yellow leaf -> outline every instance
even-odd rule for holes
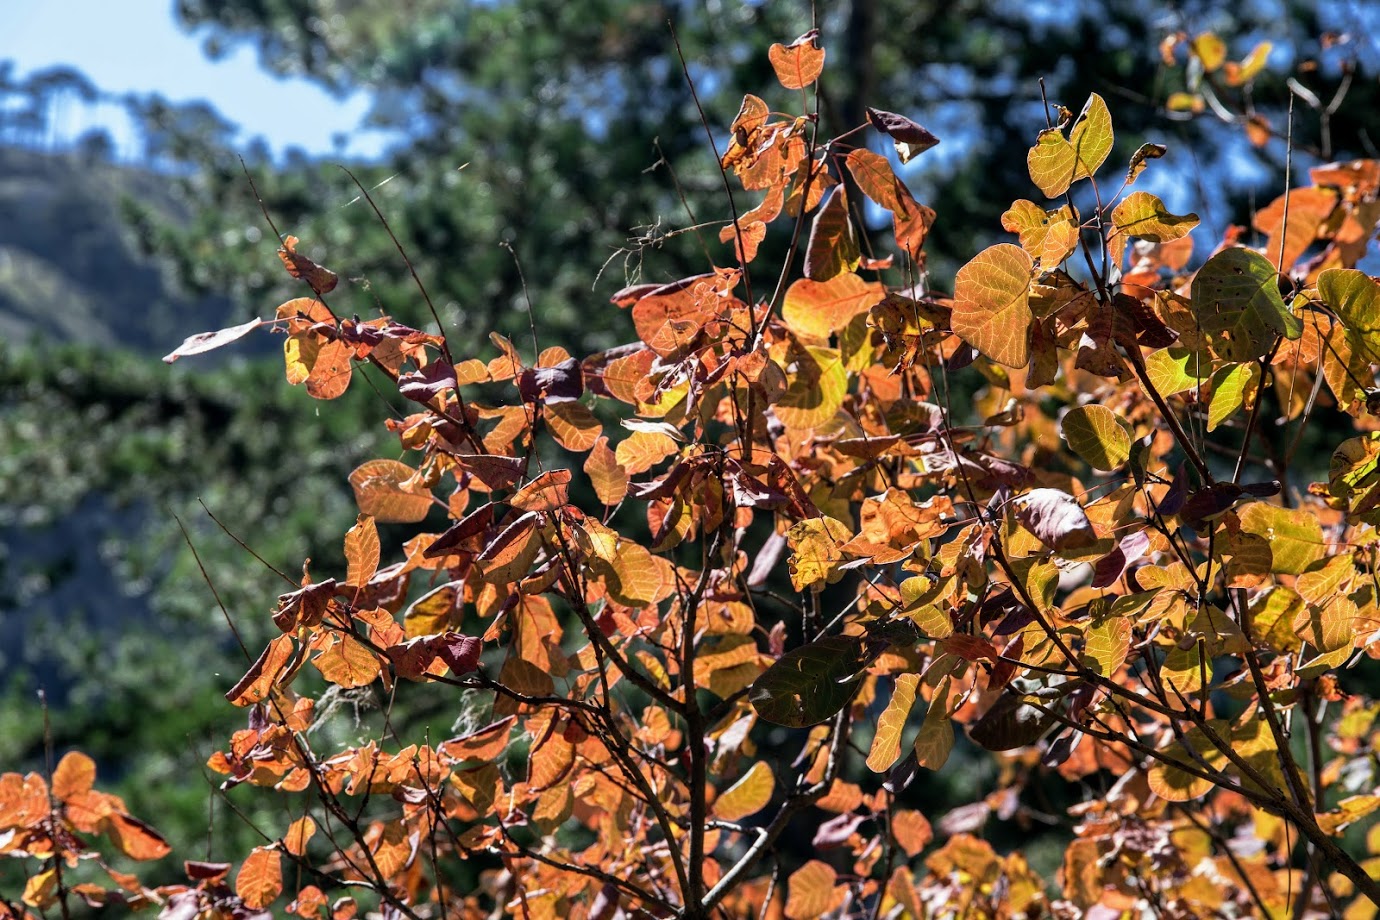
[[[1177,216],[1168,211],[1159,197],[1144,191],[1136,191],[1124,198],[1112,211],[1113,228],[1109,238],[1110,253],[1114,266],[1122,265],[1124,252],[1128,239],[1133,237],[1157,243],[1167,243],[1182,238],[1198,225],[1199,219],[1196,214]]]
[[[808,588],[818,592],[841,577],[838,566],[844,561],[839,547],[854,536],[848,526],[842,522],[827,516],[799,521],[787,533],[787,541],[792,553],[789,562],[790,577],[795,590],[802,591]]]
[[[52,780],[52,795],[60,801],[64,801],[87,792],[93,787],[96,773],[96,764],[89,756],[78,751],[71,751],[63,756],[53,773]]]
[[[774,792],[774,779],[771,769],[764,761],[755,762],[749,772],[717,798],[713,805],[713,814],[722,820],[736,822],[757,813],[769,803]]]
[[[1077,455],[1095,469],[1108,472],[1118,469],[1130,455],[1131,439],[1126,429],[1111,410],[1102,405],[1091,404],[1072,408],[1064,416],[1061,422],[1061,434]]]
[[[837,350],[811,346],[803,350],[792,350],[793,369],[788,369],[790,373],[788,387],[773,408],[778,420],[790,430],[799,431],[816,428],[834,419],[842,404],[847,388],[847,375]]]
[[[600,436],[592,447],[584,465],[584,471],[589,478],[597,496],[602,503],[609,506],[616,505],[624,499],[628,485],[628,473],[618,462],[614,451],[609,449],[606,437]]]
[[[914,750],[919,766],[936,771],[941,769],[948,758],[954,743],[954,731],[946,703],[951,678],[946,677],[935,692],[920,730],[914,742]]]
[[[998,244],[981,252],[958,271],[955,281],[954,303],[951,324],[953,331],[988,358],[1010,367],[1021,368],[1029,363],[1029,328],[1033,317],[1029,304],[1031,276],[1034,264],[1029,254],[1013,244]]]
[[[1254,403],[1260,384],[1260,369],[1257,363],[1226,365],[1212,376],[1213,390],[1209,408],[1207,430],[1212,431],[1242,408],[1249,409]]]
[[[1222,39],[1209,31],[1198,35],[1190,43],[1190,52],[1199,59],[1205,72],[1212,73],[1221,68],[1226,60],[1226,46]]]
[[[1086,640],[1084,664],[1105,677],[1112,677],[1124,662],[1128,653],[1132,630],[1130,619],[1118,616],[1110,616],[1090,627]]]
[[[1021,247],[1039,262],[1041,271],[1050,272],[1057,268],[1076,249],[1080,230],[1076,213],[1068,205],[1048,212],[1029,200],[1022,199],[1013,202],[1010,208],[1002,216],[1002,224],[1004,228],[1019,235]]]
[[[658,431],[638,430],[618,444],[615,453],[616,462],[631,476],[647,471],[678,450],[676,442],[666,434]]]
[[[880,283],[865,281],[854,272],[842,272],[825,281],[817,281],[806,278],[797,279],[786,291],[781,316],[787,327],[800,336],[813,340],[823,340],[844,328],[853,317],[865,313],[885,297],[885,290]]]
[[[889,770],[900,757],[902,735],[907,719],[915,700],[920,676],[917,672],[898,675],[893,695],[879,718],[866,764],[872,771],[880,773]]]
[[[1076,166],[1077,153],[1059,128],[1050,128],[1040,132],[1036,144],[1029,150],[1027,160],[1030,177],[1036,186],[1049,198],[1061,196],[1069,189]]]

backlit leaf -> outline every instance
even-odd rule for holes
[[[1119,468],[1129,456],[1131,445],[1130,435],[1114,413],[1104,406],[1096,404],[1073,407],[1064,416],[1061,422],[1061,434],[1078,456],[1095,469],[1103,471],[1111,471]]]
[[[1114,615],[1107,617],[1091,626],[1088,631],[1085,644],[1084,664],[1103,677],[1112,677],[1125,661],[1128,653],[1132,630],[1130,619]]]
[[[1380,470],[1376,469],[1380,461],[1380,433],[1371,433],[1345,440],[1336,448],[1331,459],[1329,474],[1329,494],[1346,502],[1349,519],[1369,523],[1380,523]]]
[[[624,499],[628,485],[628,474],[618,462],[614,452],[609,449],[606,437],[600,436],[592,447],[583,468],[600,501],[604,504],[610,506],[616,505]]]
[[[1070,132],[1070,143],[1076,152],[1077,167],[1071,181],[1092,177],[1111,151],[1114,141],[1114,135],[1110,113],[1106,104],[1100,95],[1092,93]]]
[[[1049,199],[1063,195],[1069,189],[1077,164],[1077,153],[1060,128],[1054,127],[1040,132],[1036,144],[1028,151],[1027,164],[1032,181]]]
[[[282,890],[281,857],[278,851],[271,847],[255,847],[244,860],[236,877],[235,891],[248,907],[261,910],[267,907],[278,897]]]
[[[564,507],[568,502],[568,489],[572,476],[570,470],[561,469],[546,471],[524,486],[508,499],[508,503],[515,509],[527,512],[552,512]]]
[[[64,755],[52,773],[52,795],[61,802],[87,792],[93,787],[96,773],[96,764],[90,757],[80,751],[71,751]]]
[[[787,289],[782,309],[782,319],[795,334],[814,340],[821,340],[841,330],[856,316],[867,312],[886,296],[882,284],[866,282],[855,273],[848,271],[831,277],[826,281],[818,281],[807,278],[798,279]]]
[[[749,699],[761,719],[789,727],[804,727],[822,722],[839,712],[854,697],[863,676],[863,644],[860,638],[836,636],[823,638],[785,654],[755,681],[749,694]]]
[[[845,889],[837,884],[837,874],[833,867],[817,859],[812,859],[790,875],[788,883],[788,896],[784,911],[787,920],[817,920],[834,910],[841,902]]]
[[[787,428],[798,431],[818,427],[834,419],[842,404],[847,388],[847,375],[836,349],[811,346],[803,352],[792,352],[798,359],[786,391],[773,407],[776,416]]]
[[[1019,235],[1021,247],[1034,259],[1038,260],[1041,271],[1049,272],[1054,270],[1075,251],[1079,239],[1080,229],[1073,210],[1067,206],[1048,212],[1031,201],[1019,199],[1001,216],[1004,229]]]
[[[792,553],[789,562],[789,570],[793,587],[798,591],[809,589],[819,591],[840,577],[838,566],[844,561],[840,547],[854,536],[848,526],[837,520],[825,516],[798,521],[787,533],[787,541]]]
[[[1007,751],[1035,743],[1055,721],[1054,716],[1027,702],[1019,694],[1003,693],[983,716],[969,726],[969,734],[973,741],[989,751]]]
[[[316,832],[316,823],[310,815],[305,815],[293,821],[284,837],[284,844],[288,852],[299,857],[305,854],[307,845]]]
[[[997,244],[980,253],[959,270],[956,277],[953,311],[951,322],[953,331],[988,358],[1010,367],[1021,368],[1029,362],[1029,327],[1033,317],[1029,305],[1031,275],[1034,264],[1029,254],[1013,244]]]
[[[826,52],[818,44],[819,31],[813,28],[788,45],[776,43],[769,48],[768,56],[779,80],[786,89],[801,89],[813,83],[820,76]]]
[[[1302,321],[1288,310],[1280,293],[1277,271],[1265,257],[1253,251],[1241,248],[1230,248],[1218,252],[1199,270],[1192,283],[1192,304],[1203,329],[1208,335],[1217,354],[1230,361],[1248,361],[1264,356],[1273,346],[1278,335],[1297,340],[1302,333]]]
[[[370,515],[362,513],[358,515],[356,524],[347,532],[344,542],[344,551],[348,566],[346,584],[359,589],[368,584],[377,570],[380,557],[380,542],[374,520]]]
[[[1317,284],[1318,294],[1325,304],[1334,311],[1350,332],[1358,336],[1367,345],[1373,363],[1380,355],[1380,282],[1363,272],[1355,269],[1328,269],[1319,275]]]
[[[807,279],[823,282],[843,273],[856,271],[860,257],[858,242],[848,207],[845,186],[839,185],[829,191],[813,221],[805,256],[804,271]]]
[[[336,635],[325,649],[311,661],[327,680],[345,689],[349,689],[368,685],[379,675],[381,668],[378,658],[356,638],[348,635]]]
[[[1205,72],[1210,73],[1214,72],[1222,67],[1226,60],[1226,46],[1223,40],[1215,34],[1210,32],[1206,32],[1198,35],[1191,41],[1189,47],[1192,54],[1199,59]]]
[[[933,840],[933,830],[929,821],[921,811],[907,809],[898,809],[892,813],[890,825],[892,835],[905,853],[912,858]]]
[[[747,773],[714,801],[712,813],[721,820],[736,822],[757,813],[769,803],[774,791],[774,778],[770,767],[762,760],[754,763]]]
[[[350,474],[349,478],[360,512],[372,516],[377,523],[413,523],[422,520],[431,509],[433,502],[430,492],[416,480],[415,470],[400,461],[385,459],[375,459],[363,463]]]
[[[127,814],[115,812],[108,816],[106,829],[111,839],[121,852],[133,859],[141,861],[148,861],[162,858],[171,852],[171,847],[156,830],[144,822]]]
[[[1213,375],[1213,390],[1209,408],[1207,430],[1212,431],[1243,408],[1248,408],[1254,404],[1260,381],[1260,368],[1256,362],[1226,366]]]
[[[942,768],[947,761],[955,740],[954,728],[945,703],[950,679],[946,677],[932,698],[924,720],[913,744],[913,750],[919,766],[936,771]]]
[[[348,388],[352,374],[353,349],[347,342],[337,339],[325,342],[321,345],[305,383],[308,394],[317,399],[328,400],[339,398]]]
[[[1172,346],[1150,353],[1145,359],[1147,377],[1155,390],[1163,396],[1173,395],[1196,387],[1210,378],[1214,364],[1208,354],[1176,346]]]
[[[1196,214],[1177,216],[1168,211],[1159,197],[1144,191],[1136,191],[1124,198],[1112,211],[1113,228],[1109,238],[1109,249],[1113,264],[1120,267],[1128,240],[1133,237],[1157,243],[1165,243],[1182,238],[1198,225],[1199,219]]]
[[[870,751],[866,761],[868,768],[877,773],[888,771],[900,757],[902,733],[915,699],[920,676],[917,672],[897,676],[894,693],[878,720]]]
[[[582,452],[590,449],[602,433],[602,425],[587,406],[577,400],[550,404],[545,409],[547,423],[555,439],[562,447],[575,452]]]

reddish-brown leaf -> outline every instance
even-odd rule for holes
[[[815,81],[822,71],[825,52],[819,45],[819,31],[813,28],[788,45],[776,43],[769,48],[769,58],[779,80],[786,89],[802,89]]]
[[[282,892],[281,856],[274,846],[255,847],[242,863],[235,882],[235,891],[248,907],[259,909],[267,908]]]

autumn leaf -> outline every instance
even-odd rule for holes
[[[817,80],[823,68],[825,52],[819,45],[819,31],[812,29],[788,45],[777,43],[769,47],[769,58],[779,80],[787,90],[802,89]]]
[[[1049,548],[1058,551],[1088,546],[1097,541],[1097,535],[1086,513],[1073,497],[1059,490],[1050,488],[1038,488],[1015,498],[1014,503],[1017,517],[1024,526]]]
[[[901,738],[907,718],[915,701],[919,675],[911,673],[898,675],[894,691],[885,709],[878,718],[871,748],[866,761],[868,768],[874,772],[884,772],[890,769],[901,756]]]
[[[1302,323],[1283,303],[1276,270],[1260,253],[1240,248],[1230,248],[1218,252],[1197,272],[1192,285],[1193,308],[1218,355],[1229,361],[1250,361],[1263,356],[1272,348],[1278,336],[1296,340],[1302,333]]]
[[[344,551],[348,566],[346,585],[361,588],[369,583],[377,570],[380,557],[380,542],[374,519],[369,515],[361,513],[358,517],[355,525],[346,533]]]
[[[769,803],[774,791],[774,779],[770,768],[762,761],[757,761],[740,779],[716,798],[712,809],[713,815],[722,820],[736,822],[759,812]]]
[[[255,847],[242,863],[235,881],[235,891],[248,907],[259,909],[267,908],[278,897],[282,890],[281,856],[273,846]]]
[[[786,290],[782,311],[782,319],[793,332],[810,340],[822,341],[843,329],[854,317],[865,313],[885,296],[882,285],[865,281],[855,273],[850,271],[834,275],[824,282],[803,278],[796,281]]]
[[[892,139],[902,164],[907,163],[916,156],[939,144],[939,139],[919,124],[901,115],[869,107],[866,111],[870,123],[877,129]]]
[[[378,459],[365,462],[352,471],[349,478],[360,511],[371,516],[377,523],[412,523],[422,520],[432,508],[432,495],[418,483],[413,469],[396,460]]]
[[[1029,329],[1033,316],[1029,304],[1033,259],[1019,247],[1009,244],[999,244],[985,250],[960,269],[956,277],[952,321],[953,331],[988,358],[1010,367],[1023,367],[1030,361]]]
[[[172,363],[182,357],[208,352],[238,339],[266,323],[262,320],[255,319],[239,325],[211,332],[201,333],[187,337],[175,350],[164,356],[162,360],[167,363]]]
[[[1091,404],[1072,408],[1063,417],[1060,427],[1062,435],[1077,455],[1095,469],[1109,472],[1117,469],[1130,457],[1131,437],[1123,425],[1112,411],[1101,405]]]

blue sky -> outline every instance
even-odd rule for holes
[[[254,49],[242,46],[214,63],[201,52],[201,36],[183,31],[174,19],[170,0],[0,0],[0,60],[14,60],[18,77],[57,64],[67,64],[83,72],[101,90],[117,94],[157,92],[174,101],[207,100],[228,120],[240,126],[242,142],[262,135],[276,154],[293,145],[314,153],[334,152],[332,136],[342,131],[353,136],[345,152],[360,155],[377,155],[385,141],[378,135],[355,133],[368,107],[368,97],[360,92],[341,101],[306,80],[280,80],[258,68]],[[121,111],[110,105],[69,112],[58,129],[64,138],[76,137],[89,127],[106,126],[122,149],[131,142],[131,130]]]

